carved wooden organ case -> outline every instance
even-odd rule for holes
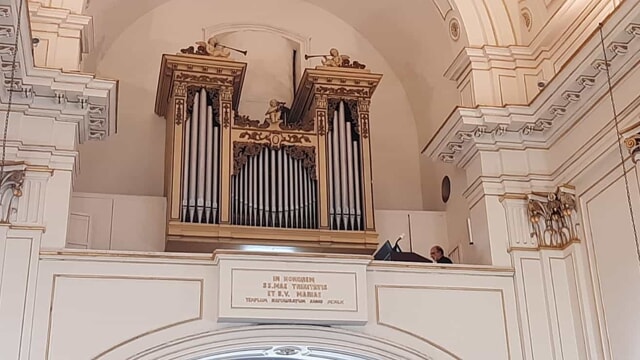
[[[371,97],[382,76],[365,70],[333,67],[319,67],[305,70],[290,111],[269,115],[265,119],[253,120],[237,112],[247,63],[212,57],[180,54],[163,56],[156,100],[156,114],[166,117],[165,192],[168,201],[167,251],[210,251],[217,248],[241,248],[249,245],[288,246],[303,251],[355,253],[372,253],[378,245],[375,229],[369,130],[369,109]]]

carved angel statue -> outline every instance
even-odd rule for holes
[[[210,37],[206,42],[202,41],[195,42],[197,45],[204,47],[205,50],[208,56],[217,57],[228,58],[230,55],[230,51],[225,47],[219,43],[215,37]]]
[[[286,122],[286,116],[288,115],[289,109],[284,105],[287,103],[279,101],[275,99],[271,99],[269,103],[269,107],[265,114],[265,120],[273,124],[275,124],[282,120]]]
[[[345,60],[349,61],[349,56],[345,55],[340,55],[338,50],[336,48],[332,48],[331,50],[330,48],[330,55],[325,55],[323,60],[321,61],[323,65],[323,66],[332,67],[341,67],[343,64]]]

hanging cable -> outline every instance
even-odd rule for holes
[[[17,23],[15,33],[15,39],[12,54],[11,71],[8,94],[8,100],[2,138],[2,142],[0,170],[0,179],[4,179],[5,173],[6,147],[10,115],[13,102],[14,85],[15,81],[17,66],[17,57],[21,31],[21,23],[24,0],[19,0],[17,16]]]
[[[640,262],[640,243],[638,238],[638,234],[636,226],[634,213],[632,204],[630,188],[622,145],[622,135],[620,131],[616,108],[613,93],[609,68],[609,62],[604,41],[603,28],[603,23],[599,23],[599,30],[602,50],[604,57],[606,73],[608,85],[608,91],[611,103],[616,134],[618,147],[625,185],[627,200],[631,218],[638,261]]]

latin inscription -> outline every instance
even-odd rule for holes
[[[345,301],[344,299],[329,298],[327,295],[330,289],[328,284],[317,281],[315,276],[305,276],[273,275],[269,281],[262,282],[263,297],[257,297],[253,296],[245,297],[245,302],[252,304],[267,304],[271,303],[284,304],[311,304],[344,305]]]

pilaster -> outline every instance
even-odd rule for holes
[[[589,275],[585,271],[585,258],[584,249],[581,244],[574,187],[564,185],[551,192],[528,194],[510,194],[502,198],[505,215],[508,220],[509,251],[515,271],[515,280],[526,358],[600,359],[604,356],[599,336],[590,325],[594,320],[590,315],[594,308],[588,279]]]

